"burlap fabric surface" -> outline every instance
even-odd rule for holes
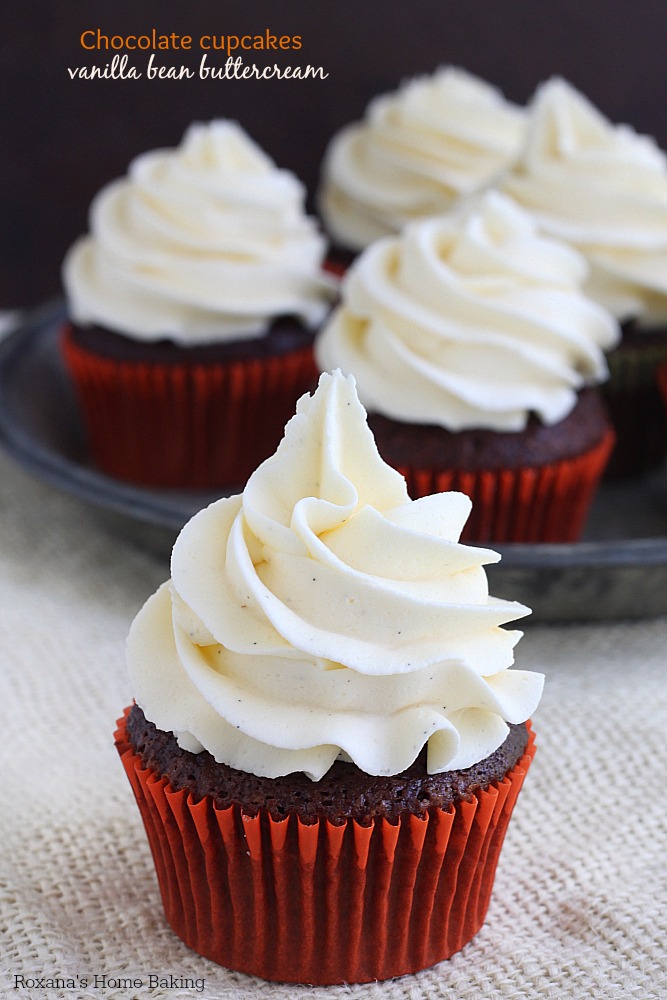
[[[103,1000],[262,997],[456,998],[478,1000],[509,998],[663,998],[667,996],[667,824],[664,780],[667,769],[667,620],[560,627],[529,626],[518,650],[518,664],[546,672],[546,692],[534,720],[539,749],[509,829],[486,924],[475,940],[449,962],[392,983],[317,989],[269,984],[224,970],[188,950],[165,925],[151,860],[140,819],[112,742],[113,724],[132,696],[124,666],[124,641],[131,619],[145,598],[168,576],[167,558],[142,550],[101,521],[98,512],[32,479],[0,454],[0,596],[2,756],[0,834],[0,997]],[[41,988],[40,979],[74,980],[61,988]],[[130,977],[141,982],[133,988],[112,985]]]

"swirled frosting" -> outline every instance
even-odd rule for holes
[[[98,324],[139,339],[152,340],[167,337],[177,342],[198,343],[261,336],[278,315],[296,315],[308,326],[322,320],[334,293],[333,283],[320,269],[326,245],[313,220],[304,213],[305,190],[295,175],[279,168],[233,121],[220,120],[190,126],[178,148],[149,152],[132,161],[127,176],[104,187],[91,203],[90,233],[77,241],[64,258],[63,279],[72,318],[82,325]]]
[[[612,316],[582,294],[580,286],[587,272],[583,258],[568,246],[539,235],[534,221],[507,197],[492,190],[456,213],[412,223],[400,236],[377,241],[357,259],[343,281],[342,300],[316,339],[316,355],[321,371],[340,369],[355,376],[361,401],[367,409],[404,422],[434,424],[456,431],[470,427],[512,432],[524,428],[532,411],[547,425],[561,420],[572,408],[582,385],[603,380],[608,373],[603,350],[616,344],[620,332]]]
[[[428,769],[432,772],[468,766],[492,753],[503,742],[510,723],[525,721],[537,706],[543,683],[542,674],[509,669],[520,633],[501,626],[530,612],[521,604],[490,598],[484,565],[499,560],[496,553],[457,542],[471,506],[468,497],[454,492],[410,501],[403,478],[380,459],[352,378],[324,373],[314,394],[302,397],[277,452],[251,476],[242,495],[219,500],[193,517],[174,544],[170,580],[151,597],[135,619],[128,640],[128,663],[136,701],[158,728],[175,733],[181,746],[196,753],[205,747],[218,761],[269,778],[301,770],[317,781],[340,754],[371,775],[400,773],[428,743]]]
[[[564,80],[555,77],[538,88],[530,108],[530,124],[525,154],[501,184],[503,189],[535,216],[544,232],[568,241],[586,256],[592,270],[585,290],[622,320],[637,318],[647,326],[667,321],[667,156],[650,137],[639,134],[627,125],[613,125],[590,101]]]
[[[320,213],[333,239],[343,246],[358,251],[377,238],[400,231],[408,221],[450,210],[460,199],[486,187],[519,156],[524,141],[526,111],[505,100],[501,93],[483,80],[454,67],[444,67],[432,75],[411,79],[395,92],[378,97],[369,104],[363,119],[342,129],[330,143],[325,155],[319,197]]]

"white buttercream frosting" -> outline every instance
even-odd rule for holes
[[[348,271],[342,286],[342,300],[316,339],[316,355],[321,371],[340,368],[356,378],[360,398],[366,409],[404,422],[434,424],[456,431],[473,427],[513,432],[524,428],[532,411],[547,425],[563,419],[575,404],[578,392],[585,384],[602,382],[608,375],[604,352],[618,341],[619,326],[609,313],[581,293],[587,270],[584,259],[570,247],[540,235],[532,218],[504,195],[491,190],[458,211],[411,224],[399,236],[382,239],[365,250]]]
[[[327,246],[314,220],[304,213],[305,190],[295,175],[277,166],[234,121],[221,120],[190,126],[178,148],[146,152],[131,163],[127,175],[103,188],[91,203],[89,234],[79,239],[69,251],[63,264],[63,279],[72,318],[83,325],[98,324],[139,339],[152,340],[165,337],[188,344],[261,336],[278,315],[297,315],[308,327],[320,323],[333,297],[334,284],[320,269]]]
[[[635,317],[648,326],[667,321],[667,157],[651,137],[639,134],[628,125],[611,123],[593,104],[570,84],[555,77],[539,87],[531,104],[527,148],[518,165],[503,181],[502,188],[535,216],[544,232],[568,241],[586,256],[591,268],[587,291],[622,320]]]
[[[341,754],[370,774],[387,775],[403,771],[428,743],[428,770],[433,772],[469,766],[489,755],[504,741],[510,723],[524,722],[536,708],[543,684],[542,674],[512,669],[514,647],[522,633],[501,626],[530,612],[523,605],[490,597],[484,565],[500,559],[493,551],[461,544],[457,539],[471,507],[467,496],[447,492],[411,502],[403,478],[380,459],[352,378],[323,373],[316,392],[302,397],[277,452],[251,476],[242,495],[219,500],[193,517],[181,532],[172,551],[171,579],[150,598],[132,625],[128,641],[129,671],[137,702],[158,728],[175,733],[181,746],[196,753],[205,747],[218,761],[257,775],[274,777],[301,770],[317,781]]]
[[[519,156],[524,140],[526,111],[507,101],[497,89],[465,71],[447,66],[430,75],[410,79],[395,92],[379,96],[370,103],[362,120],[346,127],[334,136],[325,154],[319,198],[320,213],[334,241],[358,251],[377,238],[399,231],[409,221],[450,210],[459,200],[487,186]]]

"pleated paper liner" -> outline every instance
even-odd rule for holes
[[[461,535],[462,541],[509,543],[513,542],[548,543],[576,542],[581,535],[587,514],[613,447],[614,433],[610,428],[592,449],[578,456],[539,466],[510,469],[465,470],[451,469],[438,470],[399,466],[399,470],[406,478],[410,495],[414,499],[438,492],[455,490],[467,494],[472,501],[472,511]]]
[[[298,398],[312,386],[317,377],[311,345],[284,354],[240,360],[172,363],[117,360],[97,355],[76,345],[67,326],[62,333],[62,351],[77,391],[94,463],[110,476],[139,485],[158,488],[205,489],[242,486],[257,466],[274,452],[283,435],[285,423],[294,414]]]
[[[486,917],[499,854],[512,810],[535,750],[532,730],[524,755],[503,779],[448,810],[432,809],[422,817],[407,815],[394,824],[377,817],[367,827],[349,818],[338,826],[325,819],[308,825],[294,815],[277,822],[265,810],[252,817],[237,806],[216,809],[210,796],[197,801],[185,790],[173,791],[167,780],[142,767],[140,758],[129,745],[124,717],[114,738],[140,809],[153,856],[167,920],[177,935],[195,951],[225,967],[273,981],[321,985],[371,982],[413,973],[450,957],[475,936]]]
[[[646,343],[642,343],[642,335],[638,334],[608,356],[610,378],[603,388],[603,395],[618,438],[606,471],[606,477],[612,479],[638,477],[658,467],[667,458],[667,416],[656,374],[667,361],[667,334],[657,335],[646,334]]]

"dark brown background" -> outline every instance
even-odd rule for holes
[[[401,79],[448,62],[462,66],[498,85],[511,98],[524,103],[539,81],[557,72],[571,80],[615,121],[628,121],[667,147],[667,4],[662,0],[415,0],[400,2],[362,0],[112,0],[63,3],[4,0],[0,12],[0,309],[34,305],[60,292],[59,264],[69,243],[86,228],[87,204],[102,184],[124,173],[129,160],[144,149],[177,144],[189,122],[220,116],[236,118],[279,163],[296,171],[313,193],[326,140],[341,125],[360,116],[370,96],[396,87]],[[278,64],[321,65],[330,73],[326,81],[146,81],[71,81],[66,67],[108,61],[103,53],[86,54],[78,42],[83,29],[99,27],[110,35],[157,30],[191,35],[272,32],[302,35],[302,52],[278,54]],[[162,54],[164,64],[198,67],[200,52]],[[264,53],[247,53],[244,62],[266,63]],[[131,60],[143,71],[147,56],[139,54]],[[221,53],[209,61],[222,64]]]

